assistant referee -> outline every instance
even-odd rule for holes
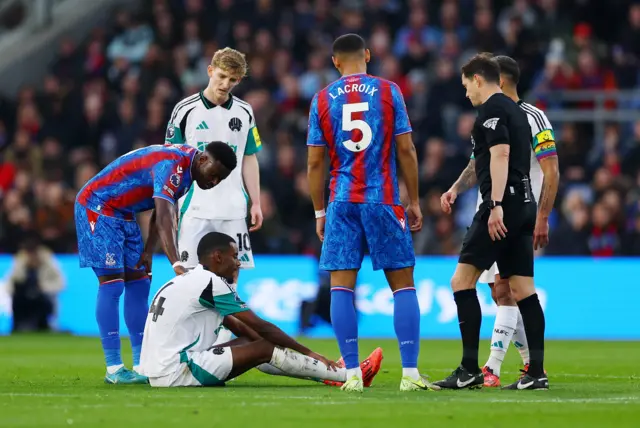
[[[479,338],[482,314],[475,287],[481,273],[496,262],[502,278],[508,279],[521,313],[530,347],[530,364],[528,372],[517,382],[505,389],[548,389],[548,381],[543,369],[544,351],[544,315],[533,283],[533,236],[537,209],[530,183],[531,130],[526,115],[513,100],[503,94],[499,86],[500,72],[498,64],[488,54],[478,54],[462,67],[462,83],[466,90],[466,95],[478,111],[471,138],[476,165],[476,174],[483,200],[465,237],[457,267],[451,282],[458,313],[463,346],[462,364],[447,378],[434,384],[447,389],[481,388],[485,379],[478,365]]]

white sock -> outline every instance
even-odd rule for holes
[[[133,370],[137,373],[139,374],[140,372],[140,366],[138,365],[134,366],[133,365]]]
[[[118,365],[108,366],[107,369],[107,373],[112,374],[116,373],[120,368],[124,367],[123,363]]]
[[[299,378],[310,379],[319,379],[345,382],[347,376],[347,370],[342,368],[335,371],[329,368],[319,361],[293,351],[288,349],[283,350],[275,346],[270,363],[270,364],[283,371],[289,376]]]
[[[357,378],[362,379],[362,372],[360,367],[356,367],[358,368],[348,369],[346,370],[345,375],[345,379],[350,379],[355,376],[355,377],[359,377]]]
[[[403,373],[403,377],[409,377],[414,380],[419,380],[420,378],[420,374],[417,368],[404,368],[402,369]]]
[[[512,338],[514,345],[518,350],[521,356],[524,365],[529,364],[530,360],[528,343],[525,330],[523,321],[520,313],[518,310],[518,315],[516,329]]]
[[[268,363],[264,363],[256,367],[256,369],[266,374],[277,376],[287,376],[287,374],[281,370],[274,366]]]
[[[486,364],[493,372],[496,376],[500,376],[500,369],[508,348],[510,341],[514,334],[517,323],[517,319],[519,312],[518,307],[512,306],[499,306],[497,313],[491,340],[491,351],[490,356]]]

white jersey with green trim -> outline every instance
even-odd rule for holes
[[[247,306],[240,300],[235,291],[225,280],[205,269],[201,264],[181,276],[176,277],[161,287],[154,297],[146,321],[141,353],[140,374],[150,377],[161,377],[173,373],[181,360],[180,353],[188,351],[204,351],[212,347],[215,342],[225,316],[248,310]]]
[[[543,111],[532,105],[520,100],[518,104],[522,110],[526,113],[531,130],[532,138],[532,149],[530,169],[530,177],[532,190],[535,197],[536,202],[539,202],[544,175],[540,165],[540,160],[552,155],[556,155],[556,146],[554,133],[552,125]],[[478,190],[478,197],[476,210],[478,210],[482,202],[482,196]]]
[[[232,95],[225,104],[215,105],[205,98],[202,91],[180,101],[174,108],[166,131],[165,142],[173,144],[187,144],[202,150],[210,142],[221,141],[233,148],[237,157],[237,166],[226,179],[212,189],[203,190],[194,182],[188,193],[179,201],[181,215],[204,219],[232,220],[246,218],[248,197],[244,185],[242,174],[243,156],[255,154],[262,149],[261,142],[251,105]]]

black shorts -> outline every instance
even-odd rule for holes
[[[466,234],[463,243],[458,263],[470,264],[481,270],[487,270],[496,262],[501,277],[520,276],[533,277],[533,260],[534,256],[533,243],[533,235],[537,212],[537,205],[533,202],[526,203],[505,198],[503,202],[504,222],[507,232],[506,237],[498,241],[492,241],[488,229],[488,222],[490,210],[485,202],[474,216],[473,221]]]

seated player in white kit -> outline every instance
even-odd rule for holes
[[[262,365],[267,373],[320,381],[344,382],[346,378],[346,369],[303,346],[274,325],[260,318],[245,305],[230,284],[230,279],[237,275],[240,264],[238,257],[238,246],[230,236],[217,232],[211,232],[204,236],[198,245],[197,254],[200,263],[192,270],[169,281],[155,294],[146,322],[141,356],[140,373],[149,378],[152,387],[202,386],[219,386],[251,369]],[[361,366],[365,379],[369,385],[381,367],[382,351],[378,347]],[[240,338],[215,346],[217,334],[224,323]]]

